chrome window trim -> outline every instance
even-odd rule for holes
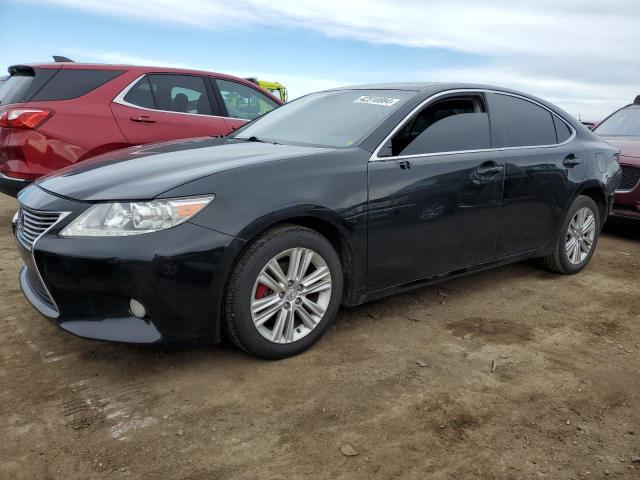
[[[576,130],[562,117],[544,105],[523,95],[491,89],[452,89],[434,94],[423,101],[410,112],[405,117],[385,138],[374,151],[369,160],[371,162],[413,158],[475,153],[541,148],[549,148],[561,146],[569,143],[575,139],[577,135]],[[496,147],[485,149],[464,150],[393,156],[379,157],[378,154],[385,144],[417,113],[429,103],[438,98],[444,96],[459,93],[492,93],[515,97],[532,103],[546,110],[554,116],[558,118],[569,127],[572,133],[570,137],[563,142],[555,144],[526,146],[506,147]]]
[[[45,211],[47,213],[58,214],[59,218],[50,226],[39,235],[33,242],[31,248],[31,256],[34,267],[37,275],[47,294],[51,300],[57,312],[60,313],[59,308],[54,298],[48,288],[42,277],[36,262],[35,255],[35,248],[38,241],[55,226],[58,224],[72,212],[67,212]],[[20,205],[20,208],[24,208],[29,209],[23,205]]]
[[[179,112],[149,108],[136,105],[124,100],[124,98],[133,87],[143,78],[153,73],[146,73],[139,76],[123,89],[112,101],[114,103],[129,107],[148,111],[182,115],[186,115],[210,118],[217,118],[243,121],[248,122],[252,120],[234,117],[228,117],[217,115],[212,115],[184,112]],[[180,75],[179,73],[174,75]]]

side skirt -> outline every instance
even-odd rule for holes
[[[447,280],[456,278],[482,271],[536,257],[537,250],[531,250],[529,251],[493,260],[483,263],[435,275],[415,281],[405,283],[370,292],[361,301],[347,306],[355,306],[364,303],[407,291],[438,283]]]

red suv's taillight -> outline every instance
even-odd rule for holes
[[[6,127],[32,129],[36,128],[40,125],[47,119],[53,115],[53,111],[46,109],[37,109],[18,108],[5,111],[0,114],[0,127]]]

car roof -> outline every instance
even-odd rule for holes
[[[515,95],[523,97],[538,103],[553,111],[572,124],[574,128],[581,123],[571,115],[556,105],[538,97],[527,93],[512,89],[493,85],[474,83],[442,82],[401,82],[357,85],[340,87],[325,90],[328,91],[355,90],[387,90],[406,91],[415,92],[416,95],[429,96],[442,92],[453,90],[487,90],[501,92]]]
[[[148,73],[170,73],[181,74],[204,75],[210,75],[222,79],[228,79],[237,82],[262,90],[275,99],[278,103],[282,104],[281,100],[257,84],[246,79],[232,75],[210,71],[170,67],[129,65],[123,64],[85,63],[75,62],[48,62],[46,63],[24,63],[10,66],[7,70],[11,73],[14,69],[28,68],[61,69],[92,70],[123,70],[141,75]]]
[[[221,74],[216,72],[182,68],[154,66],[147,66],[120,64],[86,63],[72,62],[50,62],[46,63],[24,63],[19,65],[35,68],[55,68],[83,69],[106,70],[123,70],[134,71],[138,70],[141,72],[151,71],[158,72],[174,72],[200,74],[212,74],[232,77],[231,75]]]
[[[200,75],[212,75],[221,78],[226,78],[241,82],[250,85],[256,86],[256,84],[240,77],[222,73],[210,71],[170,67],[129,65],[123,64],[82,63],[76,62],[50,62],[46,63],[23,63],[11,66],[9,69],[24,67],[52,69],[81,69],[104,70],[125,70],[129,72],[137,72],[141,75],[145,73],[174,73]]]
[[[535,99],[532,95],[507,88],[490,85],[474,83],[444,82],[428,82],[397,82],[391,83],[369,84],[346,86],[329,89],[326,91],[355,90],[392,90],[409,91],[431,93],[436,93],[440,91],[460,89],[472,89],[493,90],[520,95],[530,98]]]

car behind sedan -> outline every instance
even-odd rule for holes
[[[620,157],[620,162],[622,170],[622,177],[614,200],[613,215],[633,219],[640,219],[640,96],[637,96],[632,104],[626,106],[613,113],[594,129],[594,133],[598,134],[610,143],[621,150]]]
[[[15,65],[8,68],[10,75],[0,87],[0,192],[14,196],[32,181],[55,170],[78,163],[97,155],[129,146],[185,138],[226,135],[247,122],[277,107],[281,102],[253,82],[224,74],[193,70],[122,65],[103,65],[75,63],[61,57],[62,62],[39,64]]]
[[[235,345],[262,358],[280,358],[303,352],[327,331],[340,305],[355,305],[400,291],[519,260],[540,257],[548,269],[565,274],[577,273],[589,264],[620,178],[617,151],[554,105],[525,94],[501,88],[462,84],[395,84],[330,90],[302,97],[242,127],[229,138],[193,140],[133,148],[108,155],[42,179],[19,194],[20,209],[13,221],[18,248],[24,262],[19,279],[26,298],[46,317],[67,332],[94,339],[142,343],[203,339],[219,341],[224,331]]]

